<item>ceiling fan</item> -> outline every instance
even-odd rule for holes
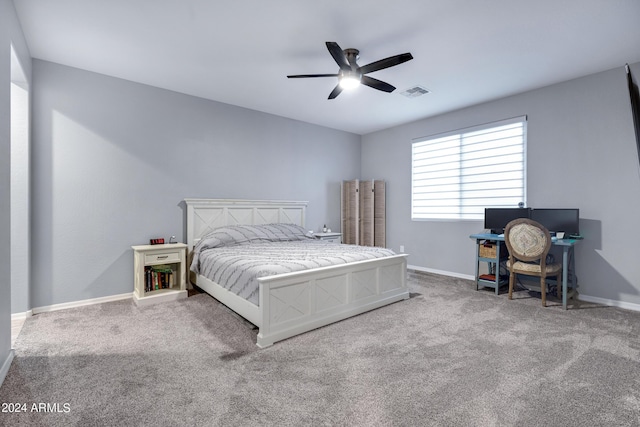
[[[334,99],[345,89],[353,88],[361,84],[371,87],[378,90],[390,93],[396,89],[394,86],[382,81],[366,75],[366,74],[394,66],[413,59],[413,56],[409,53],[405,53],[393,56],[373,62],[363,66],[358,66],[357,61],[359,53],[358,49],[341,49],[339,45],[335,42],[325,42],[329,52],[339,67],[339,72],[336,74],[318,74],[288,75],[287,78],[305,78],[328,77],[338,77],[338,84],[329,95],[328,99]]]

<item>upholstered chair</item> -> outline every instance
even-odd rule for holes
[[[510,221],[505,228],[505,242],[510,255],[507,263],[507,267],[510,273],[509,278],[509,292],[508,297],[511,301],[516,274],[521,274],[540,277],[540,282],[542,305],[546,307],[546,276],[557,276],[557,296],[561,298],[561,289],[562,263],[546,264],[546,258],[552,244],[550,233],[544,226],[537,222],[526,218]]]

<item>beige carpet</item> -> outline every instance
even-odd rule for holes
[[[582,303],[565,312],[557,301],[542,309],[540,301],[522,290],[509,302],[504,292],[496,297],[491,290],[476,291],[473,282],[434,275],[410,274],[411,299],[295,337],[260,351],[254,344],[257,331],[206,294],[194,294],[186,300],[140,308],[128,300],[41,314],[28,318],[16,343],[16,357],[0,391],[0,402],[26,403],[26,413],[0,413],[1,426],[299,426],[303,425],[396,426],[640,426],[640,313]],[[32,409],[42,403],[46,411]]]

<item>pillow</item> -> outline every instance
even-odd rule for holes
[[[312,239],[315,237],[301,226],[293,224],[284,224],[280,223],[278,224],[269,224],[262,226],[256,226],[261,228],[269,234],[270,241],[294,241]]]
[[[291,241],[308,239],[313,237],[309,232],[302,227],[294,224],[267,224],[263,225],[240,225],[221,227],[214,230],[203,237],[197,245],[203,245],[205,241],[209,241],[206,245],[209,247],[216,247],[232,245],[244,244],[252,242],[262,242]]]
[[[242,244],[266,238],[263,232],[250,226],[227,226],[215,229],[202,238],[196,247],[203,246],[210,248]]]

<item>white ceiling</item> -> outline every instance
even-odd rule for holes
[[[366,133],[578,77],[640,61],[640,0],[625,0],[239,0],[14,0],[32,57],[213,100],[359,134]],[[415,59],[398,66],[375,72],[370,75],[398,87],[391,95],[364,86],[328,101],[327,97],[337,82],[335,78],[287,79],[287,74],[336,73],[338,68],[326,48],[325,41],[335,41],[343,48],[360,49],[360,65],[409,51]],[[404,98],[399,92],[416,85],[427,87],[432,93],[416,98]]]

